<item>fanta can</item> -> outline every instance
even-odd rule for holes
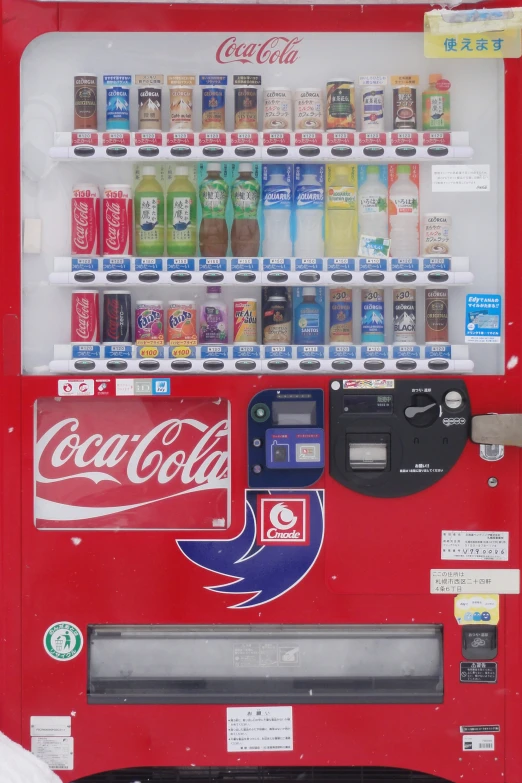
[[[197,345],[196,316],[196,310],[194,301],[188,300],[177,300],[168,302],[167,321],[167,340],[169,345],[175,345],[181,343],[189,345]]]

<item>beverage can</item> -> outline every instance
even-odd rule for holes
[[[74,130],[97,130],[97,78],[95,74],[84,74],[74,75]]]
[[[290,89],[285,87],[279,88],[267,88],[264,90],[263,109],[263,130],[291,130],[292,126],[292,93]]]
[[[225,130],[225,103],[226,91],[224,87],[211,86],[202,88],[202,130]]]
[[[167,341],[169,345],[174,345],[180,343],[192,345],[197,344],[196,318],[196,310],[194,301],[190,300],[174,300],[168,302],[167,319]]]
[[[393,289],[393,331],[395,343],[416,343],[416,292],[414,288],[401,288]]]
[[[253,344],[257,343],[257,303],[255,299],[234,299],[234,343],[249,343]]]
[[[161,87],[151,86],[146,86],[138,88],[138,126],[139,130],[146,130],[148,129],[161,130],[162,124],[162,91]]]
[[[234,126],[235,130],[257,130],[258,126],[258,91],[256,86],[239,86],[234,88]]]
[[[106,126],[107,130],[130,130],[129,99],[130,91],[128,87],[117,85],[113,85],[106,88],[106,96],[107,100],[106,107]]]
[[[132,344],[132,325],[131,302],[131,295],[129,291],[121,290],[112,290],[104,294],[103,301],[103,343],[127,343]]]
[[[99,296],[98,292],[90,290],[80,290],[72,292],[71,309],[71,343],[98,343],[100,338],[99,319]]]
[[[283,287],[279,288],[273,288],[268,291],[266,295],[266,300],[263,309],[263,344],[267,345],[280,344],[290,345],[292,341],[292,324],[291,307],[287,288]]]
[[[72,255],[95,255],[100,253],[100,200],[98,187],[92,183],[82,184],[74,185],[71,204],[71,249]]]
[[[363,87],[361,94],[362,114],[361,126],[363,131],[368,132],[385,130],[384,113],[384,87],[380,86],[370,86],[368,87]]]
[[[330,343],[336,343],[351,344],[353,339],[352,324],[352,289],[344,287],[330,288]]]
[[[135,315],[135,341],[137,345],[164,345],[164,314],[163,305],[160,300],[140,300],[136,302]]]
[[[363,288],[361,292],[361,343],[384,343],[384,289],[380,288],[371,287],[367,288]]]
[[[174,86],[170,88],[170,130],[191,130],[193,117],[193,86]]]
[[[106,185],[103,192],[103,254],[108,256],[127,255],[132,253],[132,215],[133,209],[132,190],[131,186],[122,184]]]
[[[356,129],[355,86],[354,81],[340,80],[329,81],[326,86],[327,91],[326,114],[326,125],[327,129]]]
[[[451,240],[451,232],[452,220],[451,215],[444,213],[430,213],[424,215],[422,219],[421,248],[422,255],[446,255],[450,254]]]
[[[448,325],[448,288],[425,288],[425,343],[447,343],[449,334]]]
[[[416,107],[417,101],[417,89],[413,86],[404,84],[393,87],[393,129],[416,129],[417,121],[417,111]]]
[[[294,109],[295,111],[295,124],[296,130],[313,130],[322,131],[324,128],[324,116],[322,96],[320,89],[308,88],[300,88],[295,91]]]

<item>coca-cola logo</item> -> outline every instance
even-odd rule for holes
[[[122,408],[122,400],[82,401],[81,405],[73,399],[63,398],[59,404],[52,400],[41,401],[38,406],[38,437],[35,449],[36,519],[54,523],[40,526],[63,527],[64,520],[79,527],[107,526],[107,519],[96,525],[96,520],[105,517],[114,518],[112,525],[137,528],[203,529],[228,526],[227,511],[229,480],[228,451],[228,402],[221,400],[175,401],[152,405],[139,401],[126,401]]]
[[[120,332],[125,320],[125,315],[120,303],[116,297],[105,299],[106,302],[104,316],[104,325],[108,341],[117,341],[120,337]]]
[[[116,253],[123,252],[125,248],[128,229],[126,207],[127,202],[123,199],[105,199],[104,204],[104,228],[105,246],[109,253]]]
[[[73,215],[74,237],[74,242],[77,252],[87,252],[91,249],[93,229],[93,221],[94,215],[92,207],[92,199],[84,200],[77,198],[73,200]]]
[[[299,56],[297,47],[304,39],[296,37],[291,38],[280,36],[271,37],[262,43],[246,42],[238,42],[236,36],[231,36],[221,43],[216,52],[216,61],[221,64],[237,62],[245,64],[249,63],[286,65],[295,63]]]
[[[91,330],[92,330],[90,301],[88,298],[77,296],[75,300],[76,325],[75,328],[77,338],[83,342],[87,341],[91,339]]]

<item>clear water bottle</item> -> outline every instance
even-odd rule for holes
[[[290,180],[290,167],[280,164],[264,166],[263,175],[263,219],[264,223],[263,242],[263,255],[270,257],[292,257],[291,221],[292,191]]]
[[[320,164],[296,165],[295,207],[296,215],[295,257],[322,257],[324,253],[324,195],[323,168]]]

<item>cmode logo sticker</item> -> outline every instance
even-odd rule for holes
[[[178,541],[178,546],[183,554],[194,563],[221,577],[218,582],[214,581],[206,589],[235,597],[229,608],[251,608],[273,601],[292,589],[305,577],[314,565],[322,546],[324,535],[324,490],[302,491],[298,493],[271,490],[253,491],[247,490],[245,500],[245,525],[238,537],[228,541]]]

